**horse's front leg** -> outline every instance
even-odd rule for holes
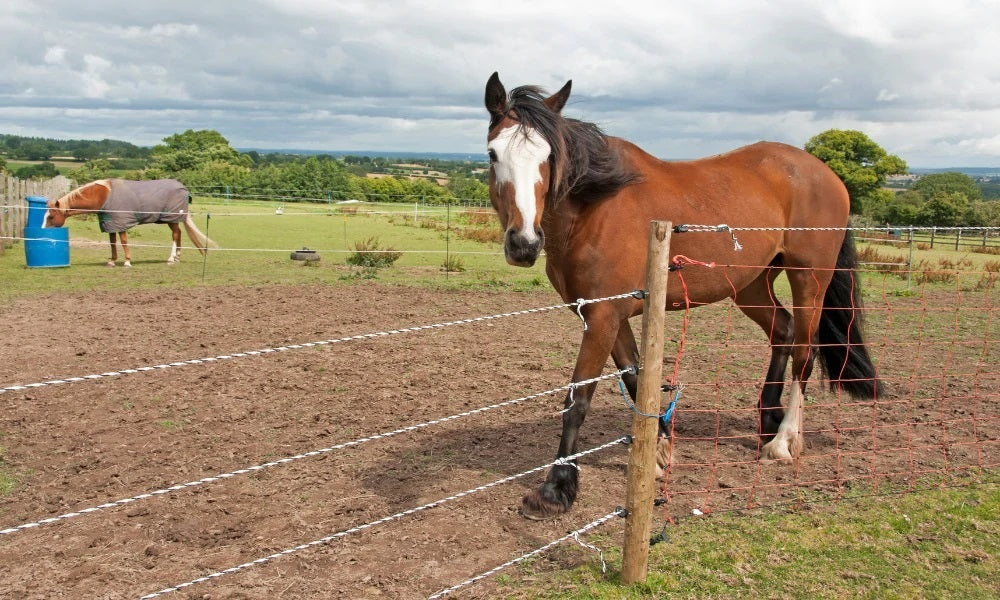
[[[111,253],[111,258],[107,261],[106,265],[109,267],[113,267],[116,265],[117,257],[117,234],[112,232],[108,234],[109,238]]]
[[[123,265],[125,267],[131,267],[131,256],[129,247],[128,242],[127,232],[123,231],[119,233],[119,235],[125,258]]]
[[[606,303],[590,305],[587,317],[588,328],[584,333],[572,379],[574,383],[600,376],[615,342],[619,326],[619,318]],[[553,466],[542,486],[522,499],[522,513],[527,519],[539,520],[554,517],[569,510],[576,498],[578,487],[578,468],[573,460],[569,464]],[[597,383],[592,383],[570,390],[564,403],[567,409],[563,414],[563,427],[557,457],[562,458],[576,453],[579,429],[585,419]]]
[[[628,319],[621,320],[615,343],[612,352],[612,357],[618,369],[623,370],[632,368],[633,373],[626,373],[622,375],[622,381],[633,402],[637,400],[637,378],[640,356],[635,337]],[[656,457],[656,478],[663,478],[672,459],[672,446],[670,440],[669,422],[658,420],[658,433]]]

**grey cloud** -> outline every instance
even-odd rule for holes
[[[332,149],[348,147],[390,150],[482,152],[485,121],[481,95],[486,78],[497,69],[508,88],[530,82],[553,90],[572,78],[575,90],[566,114],[600,123],[610,133],[634,139],[661,157],[700,156],[766,138],[801,145],[811,136],[830,127],[862,129],[913,164],[1000,165],[995,131],[1000,130],[1000,68],[994,58],[1000,43],[989,8],[972,2],[949,8],[921,2],[871,3],[843,0],[814,5],[790,0],[749,4],[723,1],[611,3],[577,11],[573,2],[544,3],[468,1],[456,3],[263,0],[239,4],[188,1],[152,3],[95,0],[84,5],[64,0],[42,3],[14,0],[0,20],[0,131],[59,137],[115,137],[149,145],[189,127],[217,129],[238,146]]]

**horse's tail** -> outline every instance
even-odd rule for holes
[[[190,213],[185,217],[184,225],[190,239],[203,255],[206,255],[208,246],[218,246],[215,242],[210,239],[197,228]]]
[[[859,283],[855,274],[857,259],[852,233],[847,231],[837,259],[836,269],[826,292],[818,332],[818,339],[822,366],[829,378],[831,389],[841,388],[857,398],[874,398],[880,395],[882,386],[862,338],[862,318],[863,314]]]

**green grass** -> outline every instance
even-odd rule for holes
[[[46,293],[98,289],[171,288],[211,285],[246,285],[336,284],[350,279],[357,269],[345,263],[358,243],[375,237],[382,247],[392,247],[404,253],[392,267],[377,270],[377,279],[385,283],[456,288],[549,289],[542,260],[530,270],[507,266],[500,245],[460,238],[458,231],[466,225],[460,211],[452,208],[450,222],[445,208],[421,207],[415,223],[413,205],[370,205],[341,207],[318,204],[285,204],[283,214],[275,215],[276,203],[213,203],[197,197],[193,205],[197,226],[220,246],[204,257],[193,249],[184,249],[180,265],[166,265],[170,242],[169,229],[161,224],[136,227],[129,234],[134,266],[130,269],[105,267],[110,251],[106,234],[100,233],[96,219],[75,217],[68,220],[72,245],[69,268],[30,269],[25,266],[22,242],[17,243],[0,256],[0,300]],[[303,262],[290,260],[290,252],[305,247],[318,251],[322,260],[306,268]],[[460,259],[465,271],[445,271],[446,260]],[[500,228],[493,217],[490,227]],[[183,245],[192,245],[184,234]],[[119,262],[124,258],[119,247]]]
[[[495,578],[500,597],[605,599],[678,598],[995,598],[1000,591],[997,562],[1000,539],[1000,491],[995,482],[968,487],[923,491],[901,496],[845,501],[835,505],[817,505],[792,513],[773,508],[744,513],[687,519],[667,530],[669,541],[652,547],[647,582],[630,586],[621,585],[618,574],[621,568],[620,539],[607,534],[588,537],[587,542],[603,549],[608,563],[608,575],[601,574],[600,563],[591,552],[571,545],[561,549],[587,564],[573,569],[542,573],[539,563],[513,570]]]
[[[11,466],[7,462],[5,458],[6,449],[0,445],[0,497],[4,497],[14,491],[19,482],[19,478]]]

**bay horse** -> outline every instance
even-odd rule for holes
[[[485,85],[485,105],[490,117],[487,139],[490,199],[503,229],[505,261],[514,266],[532,266],[544,247],[546,275],[565,303],[617,295],[643,288],[649,221],[660,220],[681,224],[730,223],[755,230],[741,234],[742,249],[729,234],[679,233],[672,236],[670,254],[723,264],[723,268],[691,269],[683,274],[685,286],[668,285],[666,309],[673,310],[730,299],[769,336],[771,356],[758,401],[760,435],[759,460],[796,461],[802,448],[802,413],[806,384],[817,352],[831,385],[859,398],[874,398],[881,388],[861,335],[860,292],[854,276],[856,256],[848,225],[849,197],[843,182],[824,163],[802,150],[784,144],[763,142],[701,160],[666,163],[625,140],[607,135],[595,124],[561,116],[571,91],[571,82],[549,97],[538,86],[521,86],[507,93],[496,72]],[[609,354],[619,369],[638,367],[640,358],[629,318],[642,313],[642,300],[627,298],[586,304],[579,310],[587,323],[572,376],[573,383],[600,376]],[[553,466],[540,488],[523,497],[521,509],[524,517],[542,520],[568,511],[578,492],[578,470],[575,464]],[[591,383],[567,395],[558,458],[576,454],[578,435],[597,385]],[[792,311],[780,305],[772,284],[783,270],[791,286]],[[781,403],[788,358],[792,360],[790,396],[785,410]],[[634,401],[637,376],[627,373],[622,379]],[[666,467],[670,453],[661,439],[657,467]]]
[[[115,267],[117,257],[116,237],[120,239],[124,254],[124,267],[131,267],[131,254],[128,242],[127,231],[138,224],[165,223],[171,228],[172,244],[167,264],[174,264],[180,261],[181,237],[179,224],[183,223],[190,239],[204,256],[208,245],[214,243],[198,230],[188,209],[190,198],[188,191],[180,181],[169,179],[136,181],[121,179],[104,179],[94,181],[77,188],[56,200],[49,200],[43,227],[61,227],[69,216],[97,213],[101,231],[109,234],[111,254],[106,266]]]

